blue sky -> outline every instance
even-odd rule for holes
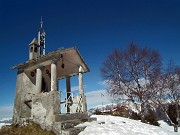
[[[104,86],[99,84],[99,82],[103,81],[100,75],[100,68],[102,63],[109,53],[115,48],[126,48],[132,41],[143,47],[148,47],[159,50],[165,65],[169,59],[173,58],[176,64],[180,65],[180,1],[178,0],[99,0],[48,0],[44,1],[38,0],[0,0],[0,43],[1,51],[0,55],[1,59],[0,69],[0,116],[1,118],[3,108],[10,106],[12,111],[14,99],[16,80],[16,70],[10,70],[10,67],[28,60],[28,45],[34,37],[37,37],[37,31],[40,25],[40,17],[43,16],[44,28],[46,32],[46,51],[48,52],[62,47],[66,48],[76,46],[87,63],[91,71],[90,73],[84,74],[85,93],[97,90],[105,90]],[[73,78],[72,87],[77,86],[77,82]]]

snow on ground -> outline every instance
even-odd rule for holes
[[[173,126],[169,126],[167,123],[162,120],[160,121],[158,121],[158,122],[163,129],[168,130],[174,132],[174,127]],[[180,127],[178,130],[180,131]]]
[[[5,123],[0,123],[0,130],[1,128],[1,127],[5,125]]]
[[[0,121],[0,130],[1,128],[1,127],[7,125],[11,125],[11,123],[6,123],[2,122],[2,124]]]
[[[133,120],[126,118],[114,116],[96,115],[91,116],[97,118],[97,121],[90,122],[86,122],[82,124],[78,125],[79,126],[87,126],[84,131],[83,131],[78,135],[178,135],[178,133],[173,132],[173,127],[170,127],[164,124],[161,126],[163,127],[152,126],[154,125],[145,124],[139,121]],[[172,128],[172,131],[171,131],[167,129]],[[161,122],[162,125],[163,122]]]

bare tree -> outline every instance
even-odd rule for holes
[[[108,80],[108,91],[110,95],[114,97],[119,100],[121,100],[120,98],[118,99],[118,97],[122,95],[126,95],[127,97],[133,101],[138,101],[141,105],[141,119],[144,123],[144,113],[145,105],[155,94],[156,96],[157,91],[156,86],[157,88],[158,82],[157,84],[160,75],[161,65],[161,58],[158,52],[155,50],[147,48],[140,48],[136,45],[133,43],[131,44],[130,44],[127,50],[121,50],[115,49],[107,58],[104,62],[102,66],[101,71],[102,75],[105,80]]]
[[[160,83],[159,91],[155,97],[154,103],[156,103],[163,111],[169,120],[173,123],[174,127],[174,131],[177,132],[178,132],[178,125],[180,124],[179,121],[179,115],[180,97],[180,67],[176,66],[175,65],[172,61],[171,59],[168,65],[168,66],[168,67],[164,74],[162,76]],[[169,111],[174,111],[173,114],[174,114],[172,117],[172,113]],[[172,107],[170,110],[169,107]]]

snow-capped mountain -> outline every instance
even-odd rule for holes
[[[113,111],[117,106],[124,106],[128,108],[130,110],[134,112],[139,113],[140,108],[140,104],[136,103],[134,103],[131,101],[127,100],[127,101],[122,102],[118,104],[112,103],[107,104],[103,105],[98,105],[90,109],[89,110],[90,114],[91,113],[95,112],[95,110],[104,111],[111,111],[109,110]]]
[[[11,123],[12,122],[12,118],[0,118],[0,123]]]
[[[11,118],[0,118],[0,122],[7,121],[11,121],[13,119]]]

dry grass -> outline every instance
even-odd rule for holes
[[[41,129],[39,125],[32,123],[24,127],[15,127],[11,125],[12,126],[2,127],[0,130],[0,135],[56,135],[51,131],[46,131]]]

